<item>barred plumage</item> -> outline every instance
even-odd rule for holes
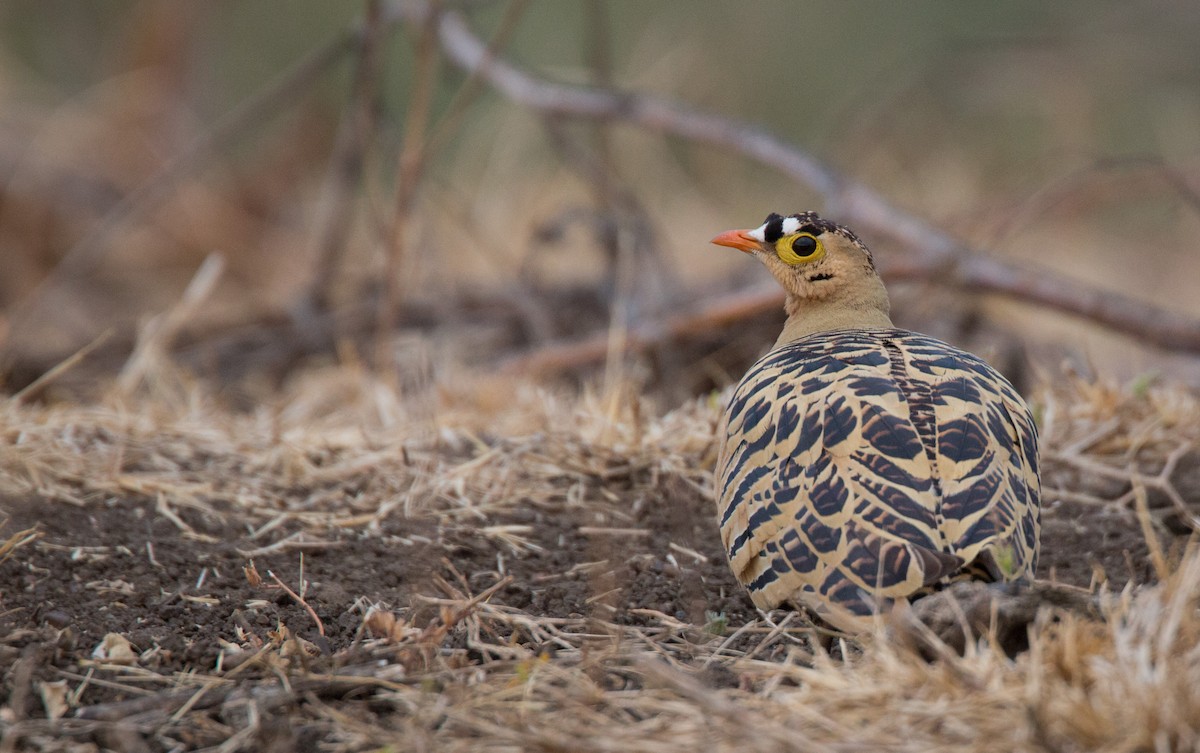
[[[791,317],[779,344],[752,367],[735,390],[727,408],[717,469],[718,519],[731,567],[759,607],[772,608],[788,602],[806,605],[840,628],[859,629],[871,613],[955,579],[1026,580],[1032,577],[1038,556],[1040,496],[1036,428],[1027,407],[1011,385],[981,359],[933,338],[893,328],[886,314],[886,298],[865,248],[849,231],[792,223],[787,227],[820,240],[813,262],[779,262],[785,253],[773,249],[790,238],[773,215],[758,231],[735,231],[716,240],[759,256],[788,290]],[[812,280],[833,283],[814,292]]]

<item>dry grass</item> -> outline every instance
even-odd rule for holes
[[[0,563],[10,559],[18,549],[37,540],[39,535],[35,528],[29,528],[15,532],[6,539],[0,542]],[[0,527],[2,527],[2,522],[0,522]]]
[[[1073,374],[1063,374],[1040,396],[1043,440],[1043,479],[1047,500],[1067,500],[1095,505],[1101,511],[1135,510],[1141,497],[1157,522],[1167,519],[1186,526],[1199,522],[1194,501],[1200,492],[1200,453],[1200,404],[1194,392],[1146,376],[1125,387],[1108,380],[1089,380]]]
[[[347,527],[394,512],[484,517],[520,503],[545,504],[578,494],[577,484],[647,473],[680,476],[707,490],[715,454],[713,435],[720,409],[718,395],[695,400],[665,414],[627,382],[602,395],[590,390],[579,396],[506,379],[454,380],[408,400],[364,368],[351,365],[312,371],[281,396],[277,404],[246,414],[227,411],[182,375],[164,366],[141,391],[114,389],[96,405],[26,405],[14,398],[0,404],[0,424],[5,450],[0,460],[0,494],[37,495],[78,504],[108,495],[169,495],[173,501],[215,512],[214,500],[254,518],[278,509],[307,510],[314,522]],[[1200,441],[1200,397],[1181,385],[1142,380],[1128,387],[1067,373],[1046,382],[1033,401],[1042,429],[1046,497],[1134,509],[1137,487],[1151,490],[1151,508],[1170,506],[1188,515],[1196,470],[1192,455]],[[362,490],[348,507],[340,489],[349,484]]]
[[[531,657],[473,669],[449,695],[457,700],[441,710],[447,717],[438,733],[424,732],[431,744],[453,749],[648,750],[856,750],[864,748],[903,751],[954,750],[987,751],[1050,750],[1193,750],[1200,740],[1195,720],[1200,719],[1200,625],[1195,614],[1200,593],[1200,558],[1192,556],[1172,579],[1113,607],[1107,625],[1069,621],[1037,627],[1034,650],[1013,662],[987,648],[932,665],[881,640],[870,641],[861,656],[846,664],[822,658],[781,663],[732,658],[722,664],[748,689],[715,690],[664,658],[663,635],[649,636],[651,646],[627,637],[599,651],[560,652],[555,662],[541,662]],[[405,708],[428,708],[432,699],[407,689],[395,693],[392,701]],[[687,646],[701,665],[720,639]],[[612,677],[636,689],[612,690]],[[497,618],[485,613],[475,617],[483,623]]]
[[[391,514],[429,514],[482,519],[520,504],[542,505],[580,497],[582,484],[646,472],[682,476],[704,485],[715,456],[711,438],[717,415],[715,401],[701,401],[659,417],[632,390],[622,389],[609,398],[587,396],[576,402],[548,391],[508,384],[483,389],[504,391],[503,410],[483,413],[485,403],[501,404],[502,398],[448,393],[436,417],[415,401],[405,404],[373,376],[352,368],[305,382],[300,393],[287,394],[279,407],[244,415],[222,411],[197,390],[165,400],[117,395],[98,405],[25,406],[13,400],[0,405],[0,422],[7,447],[0,461],[0,495],[39,495],[80,505],[99,498],[136,494],[165,499],[214,514],[231,509],[256,521],[283,512],[320,526],[366,526]],[[348,504],[343,490],[350,485],[361,491]],[[327,398],[336,391],[337,411]]]
[[[1104,622],[1048,617],[1033,627],[1032,649],[1013,661],[984,643],[932,664],[878,634],[840,660],[809,648],[809,633],[792,614],[763,614],[743,625],[692,624],[643,608],[640,626],[592,617],[550,616],[489,602],[491,592],[435,577],[420,598],[426,613],[362,607],[362,642],[320,670],[308,662],[304,644],[282,628],[267,641],[230,636],[220,663],[204,672],[168,673],[93,661],[88,679],[138,690],[131,701],[76,710],[84,719],[26,720],[16,728],[34,750],[120,718],[140,729],[203,729],[216,707],[229,725],[222,750],[250,749],[262,743],[272,713],[319,731],[327,749],[658,751],[688,750],[1099,751],[1196,750],[1200,742],[1200,553],[1193,549],[1173,564],[1162,554],[1163,582],[1106,596]],[[158,513],[198,540],[182,512],[243,520],[263,547],[244,556],[312,547],[348,527],[371,533],[391,516],[431,518],[504,544],[517,556],[532,550],[527,528],[499,523],[504,514],[522,506],[552,511],[579,505],[624,504],[669,475],[708,493],[718,399],[700,399],[663,415],[629,389],[575,398],[507,384],[507,402],[487,396],[496,384],[444,388],[436,411],[419,410],[355,368],[344,366],[299,385],[274,409],[239,415],[221,410],[195,388],[154,395],[156,381],[91,406],[0,403],[0,494],[78,505],[133,496],[156,501]],[[1177,473],[1200,428],[1196,393],[1170,385],[1117,386],[1065,376],[1037,398],[1045,427],[1048,502],[1069,494],[1132,510],[1141,484],[1161,493],[1163,509],[1188,504]],[[338,384],[341,410],[331,412],[324,397],[331,383]],[[284,521],[301,526],[287,537],[274,534]],[[1103,493],[1096,479],[1123,483]]]

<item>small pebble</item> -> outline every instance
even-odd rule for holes
[[[51,627],[60,630],[68,626],[72,620],[71,616],[67,613],[61,610],[52,610],[44,615],[44,622]]]

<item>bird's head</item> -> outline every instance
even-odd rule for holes
[[[738,249],[757,257],[784,288],[787,294],[785,304],[788,320],[776,344],[790,342],[815,332],[845,329],[891,328],[887,293],[875,268],[871,253],[852,231],[809,212],[787,216],[771,213],[762,225],[753,229],[728,231],[712,239],[713,243]]]
[[[877,278],[871,253],[852,231],[820,217],[811,211],[787,216],[771,213],[758,228],[725,232],[712,239],[712,243],[738,249],[757,257],[792,297],[803,300],[816,300],[845,295],[860,287],[862,282]]]

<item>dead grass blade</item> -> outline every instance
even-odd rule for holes
[[[0,564],[12,557],[16,551],[22,547],[35,541],[42,536],[35,526],[16,532],[0,543]]]

